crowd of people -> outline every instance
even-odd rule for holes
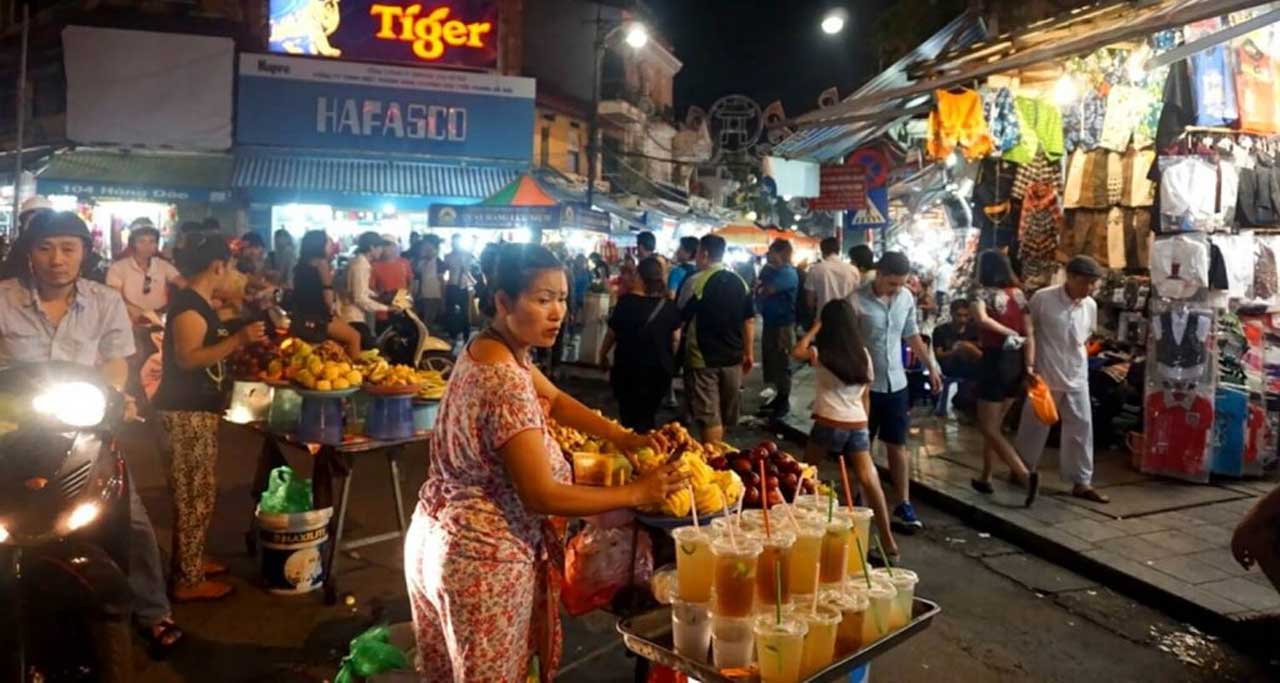
[[[994,465],[1002,461],[1034,501],[1038,465],[1049,429],[1026,407],[1012,444],[1000,427],[1031,374],[1045,381],[1062,417],[1061,471],[1079,497],[1106,502],[1091,486],[1092,448],[1085,345],[1097,318],[1091,292],[1102,270],[1086,256],[1068,262],[1066,283],[1025,295],[1003,255],[982,253],[975,292],[950,304],[951,320],[934,331],[935,359],[917,324],[920,303],[910,289],[911,263],[904,254],[889,251],[876,260],[858,246],[845,261],[834,238],[821,242],[822,258],[799,277],[786,241],[771,244],[765,268],[749,283],[724,263],[727,244],[715,234],[682,240],[672,261],[655,252],[651,234],[614,280],[604,262],[563,261],[541,245],[491,245],[476,259],[457,242],[442,259],[436,237],[418,237],[403,254],[392,239],[372,232],[359,236],[350,262],[338,265],[336,244],[320,231],[305,234],[296,250],[288,233],[275,234],[271,253],[255,235],[232,244],[200,223],[184,226],[166,253],[153,225],[134,224],[126,253],[105,271],[105,285],[88,278],[93,238],[75,213],[42,210],[23,217],[24,229],[4,262],[0,290],[0,351],[6,363],[70,362],[100,368],[104,382],[128,394],[137,327],[163,323],[162,376],[148,407],[157,416],[174,509],[171,567],[167,580],[146,507],[130,486],[129,576],[136,627],[156,650],[168,650],[184,640],[170,603],[223,598],[233,589],[215,578],[227,568],[204,551],[216,493],[217,426],[229,393],[228,357],[268,333],[257,311],[283,300],[291,309],[295,332],[330,338],[358,351],[379,328],[378,316],[411,307],[447,333],[467,337],[440,408],[429,465],[405,547],[405,570],[418,644],[418,666],[427,680],[523,680],[528,655],[536,653],[548,681],[559,662],[560,628],[556,605],[563,531],[551,519],[587,516],[654,503],[687,485],[678,464],[669,464],[623,487],[603,488],[572,485],[568,464],[547,427],[549,419],[628,449],[666,446],[650,430],[676,376],[683,377],[688,415],[705,441],[716,443],[739,418],[743,377],[755,364],[755,319],[760,313],[763,371],[777,391],[767,413],[785,416],[794,363],[812,365],[816,390],[807,456],[813,461],[832,456],[849,459],[865,503],[873,508],[887,561],[899,555],[893,532],[923,528],[910,503],[906,447],[911,416],[904,348],[926,368],[934,391],[958,377],[975,381],[985,466],[973,487],[988,494]],[[532,361],[535,350],[554,347],[580,303],[574,290],[611,281],[619,293],[604,346],[622,423],[610,421],[561,390]],[[1279,571],[1270,527],[1280,515],[1280,495],[1272,494],[1244,519],[1232,547],[1239,562]],[[884,488],[870,456],[876,438],[884,442],[891,468]],[[487,325],[471,336],[469,307],[474,300]],[[815,311],[811,322],[799,315],[801,304]]]

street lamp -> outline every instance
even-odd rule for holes
[[[599,114],[601,82],[604,55],[615,39],[625,31],[624,42],[633,49],[641,49],[647,44],[649,37],[647,27],[640,21],[623,21],[601,36],[600,32],[603,22],[597,22],[597,39],[595,43],[595,52],[591,108],[589,122],[587,195],[586,200],[588,208],[593,208],[595,183],[600,145]]]
[[[834,35],[839,33],[844,29],[846,22],[846,13],[842,10],[836,9],[828,12],[822,20],[820,26],[823,32],[828,35]]]

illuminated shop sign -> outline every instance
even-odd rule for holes
[[[270,30],[269,47],[272,52],[369,61],[391,62],[485,69],[496,69],[498,60],[498,10],[495,0],[270,0]]]

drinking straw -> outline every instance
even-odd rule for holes
[[[781,572],[780,568],[781,560],[775,559],[775,613],[776,623],[780,626],[782,619],[781,615],[782,595]]]
[[[691,498],[691,511],[693,522],[695,529],[700,529],[696,503],[696,498],[692,485],[686,486]]]
[[[815,568],[815,580],[814,585],[815,589],[813,595],[811,610],[812,614],[816,616],[816,613],[818,605],[818,601],[821,569],[821,563],[819,563]]]
[[[789,519],[794,530],[798,534],[800,530],[798,522],[791,508],[791,505],[784,506],[784,511]]]
[[[831,523],[833,517],[834,507],[834,485],[832,485],[827,497],[828,499],[828,511],[827,522]]]
[[[738,550],[738,546],[736,540],[736,536],[734,532],[734,524],[730,523],[725,525],[727,530],[732,548],[736,553]],[[727,509],[728,505],[727,500],[723,491],[718,489],[719,495],[722,501],[722,507]]]
[[[874,543],[885,563],[888,573],[891,578],[894,576],[891,562],[888,555],[884,550],[878,534],[870,534]]]
[[[869,568],[866,561],[864,549],[862,548],[860,539],[854,533],[854,538],[857,548],[859,558],[862,566],[863,574],[868,590],[872,587]]]
[[[799,480],[797,484],[795,492],[792,499],[791,503],[793,506],[796,502],[803,489],[803,485],[805,482],[808,474],[802,468]]]
[[[850,481],[843,453],[839,458],[839,462],[846,500],[848,507],[852,510],[854,503]]]
[[[762,496],[762,508],[766,539],[771,538],[771,529],[768,511],[769,507],[768,495]],[[761,476],[764,483],[764,487],[766,490],[768,486],[766,474],[766,468],[763,459],[760,463]]]

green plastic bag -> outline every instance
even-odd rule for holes
[[[283,466],[271,470],[267,488],[263,493],[258,507],[261,512],[269,514],[282,514],[307,512],[313,509],[311,481],[299,478],[289,466]]]
[[[350,652],[342,661],[334,683],[353,683],[377,674],[392,671],[409,669],[410,665],[406,656],[402,651],[390,643],[390,629],[385,625],[371,628],[350,641]]]

